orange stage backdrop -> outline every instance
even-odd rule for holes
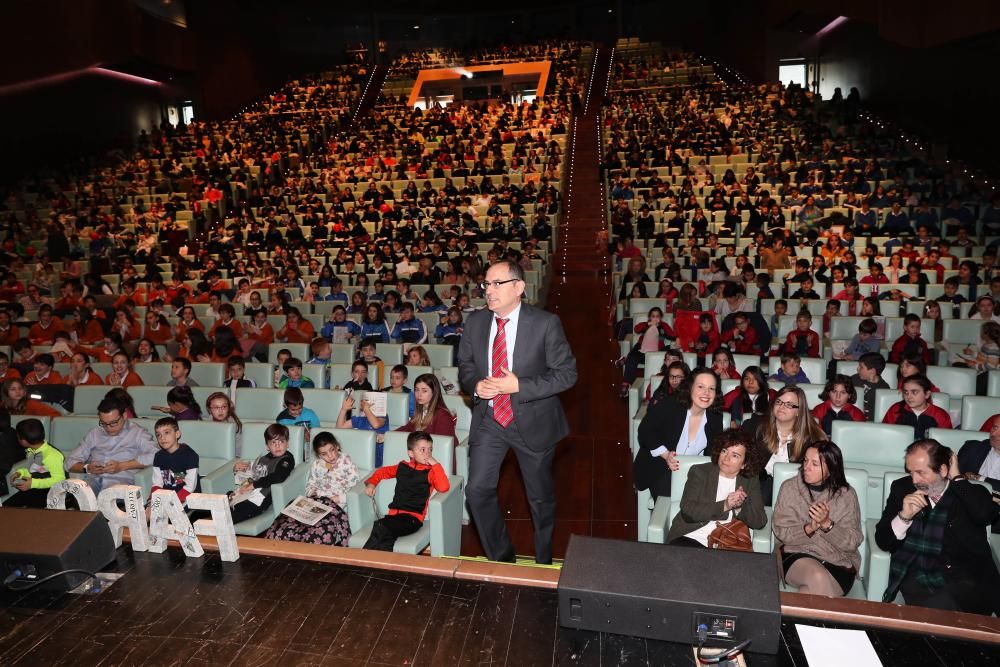
[[[408,105],[412,108],[420,98],[420,92],[425,82],[462,78],[465,73],[480,71],[490,71],[502,68],[505,76],[529,74],[539,74],[539,79],[536,96],[543,97],[551,67],[551,61],[534,61],[530,62],[507,63],[433,69],[425,69],[420,71],[410,95]]]

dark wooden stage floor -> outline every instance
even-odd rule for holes
[[[7,666],[72,665],[207,665],[445,666],[480,665],[527,667],[538,665],[658,666],[694,664],[689,649],[683,645],[558,628],[556,591],[245,555],[237,563],[222,563],[214,552],[196,560],[171,547],[166,554],[133,553],[127,546],[120,549],[115,569],[126,574],[109,589],[96,596],[55,595],[48,593],[0,593],[0,664]],[[884,665],[982,667],[999,664],[995,647],[935,639],[924,636],[882,631],[869,631]],[[806,666],[792,621],[785,620],[779,656],[749,655],[749,665]]]

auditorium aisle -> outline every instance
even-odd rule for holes
[[[605,228],[606,206],[599,174],[599,114],[606,87],[611,49],[599,48],[595,54],[595,63],[584,98],[584,107],[576,112],[568,154],[569,173],[564,194],[565,214],[555,249],[546,309],[559,314],[577,361],[579,376],[576,386],[562,396],[572,435],[558,444],[554,465],[557,506],[553,557],[563,557],[571,533],[635,540],[635,497],[631,490],[631,462],[628,448],[626,403],[614,393],[620,376],[611,363],[617,354],[617,346],[611,337],[607,319],[611,295],[610,259],[605,248],[595,249],[596,233]],[[499,491],[501,505],[507,516],[507,526],[519,557],[534,554],[531,516],[514,455],[509,454],[502,469]],[[473,526],[467,526],[463,535],[463,555],[476,556],[483,554]]]

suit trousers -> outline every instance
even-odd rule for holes
[[[501,427],[493,417],[492,409],[488,408],[483,420],[471,439],[469,474],[466,498],[483,547],[489,560],[511,560],[515,553],[505,525],[504,517],[497,496],[500,469],[508,450],[513,448],[525,485],[534,527],[535,560],[539,563],[550,563],[552,558],[552,539],[555,506],[554,485],[551,471],[556,442],[542,451],[529,448],[519,434],[516,414],[513,422],[506,428]]]

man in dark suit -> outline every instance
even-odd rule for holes
[[[987,489],[966,479],[959,472],[958,458],[953,451],[932,439],[916,440],[907,448],[905,462],[909,476],[894,481],[881,518],[876,527],[875,539],[878,546],[892,554],[889,581],[883,600],[891,603],[900,591],[906,604],[990,615],[1000,609],[1000,575],[994,562],[985,530],[997,517],[998,509]]]
[[[993,421],[990,431],[990,437],[983,440],[967,440],[958,453],[959,470],[968,480],[984,482],[990,486],[995,493],[1000,491],[1000,419]],[[992,533],[1000,533],[1000,516],[992,526]]]
[[[514,449],[523,476],[534,525],[535,557],[537,563],[551,563],[555,501],[551,469],[556,443],[569,434],[568,424],[557,395],[573,386],[577,378],[576,363],[558,316],[520,302],[525,286],[523,269],[513,262],[499,261],[488,268],[484,289],[488,309],[469,315],[458,350],[459,379],[463,391],[474,398],[470,436],[470,466],[466,497],[487,558],[498,561],[513,561],[515,555],[496,494],[500,468],[509,447]]]
[[[994,491],[1000,491],[1000,420],[995,420],[991,428],[989,438],[982,440],[967,440],[958,453],[959,470],[967,479],[985,482],[991,486]]]

